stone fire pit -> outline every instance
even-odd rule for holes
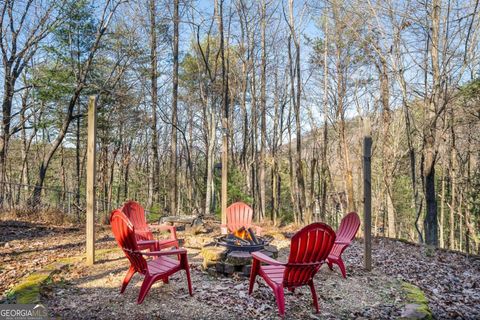
[[[246,251],[232,251],[221,245],[215,243],[204,246],[201,251],[201,254],[203,258],[203,269],[226,275],[231,275],[235,272],[246,276],[250,275],[252,261],[252,257],[250,253]],[[258,251],[272,258],[277,258],[278,254],[278,250],[277,247],[271,245],[267,245]]]

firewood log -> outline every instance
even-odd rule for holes
[[[256,244],[260,244],[260,243],[254,232],[252,228],[248,228],[247,230],[250,235],[251,238],[255,245]]]

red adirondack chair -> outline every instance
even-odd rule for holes
[[[141,250],[145,249],[149,249],[153,251],[157,251],[163,248],[172,247],[179,248],[178,240],[176,234],[176,230],[174,226],[161,225],[151,226],[148,225],[146,220],[144,208],[137,202],[133,201],[129,201],[125,203],[121,209],[129,219],[135,228],[135,233],[138,245]],[[155,239],[150,229],[150,227],[154,228],[159,231],[163,231],[166,230],[170,232],[170,239],[160,240]]]
[[[185,270],[187,279],[189,294],[192,295],[192,288],[186,249],[178,249],[159,251],[142,252],[139,248],[133,224],[121,210],[117,209],[111,213],[111,227],[117,242],[130,262],[130,267],[123,281],[120,293],[124,292],[133,275],[137,272],[145,276],[142,284],[137,302],[141,304],[149,291],[153,283],[160,280],[168,284],[168,277],[173,274],[181,270]],[[150,256],[155,258],[147,261],[143,256]],[[169,258],[168,255],[173,255],[176,259]]]
[[[253,261],[250,278],[249,291],[250,295],[252,292],[256,276],[260,275],[273,290],[276,298],[280,316],[284,316],[285,312],[284,287],[293,292],[296,287],[308,285],[311,291],[314,305],[318,314],[319,310],[318,301],[314,286],[313,278],[327,257],[335,241],[335,232],[327,225],[323,223],[314,223],[305,227],[299,231],[292,237],[288,262],[284,263],[275,260],[259,252],[252,252]],[[261,266],[261,262],[268,264]]]
[[[252,224],[253,212],[252,208],[246,204],[242,202],[237,202],[230,205],[227,209],[227,224],[221,226],[222,230],[222,233],[233,232],[241,228],[241,227],[250,228],[250,227],[254,228],[257,235],[261,235],[261,228]]]
[[[333,264],[337,264],[341,271],[343,277],[346,278],[346,268],[341,256],[344,251],[350,244],[354,238],[360,226],[360,220],[358,214],[355,212],[349,212],[342,220],[338,230],[336,234],[336,240],[330,253],[327,259],[327,263],[330,269],[333,270]]]

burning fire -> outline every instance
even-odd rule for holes
[[[224,237],[224,241],[228,243],[230,245],[240,246],[255,245],[260,245],[264,243],[263,240],[259,239],[251,228],[242,227],[230,233],[226,236]]]
[[[233,235],[238,238],[245,240],[249,240],[247,241],[253,240],[251,235],[245,227],[242,227],[233,232]]]

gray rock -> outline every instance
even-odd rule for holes
[[[402,311],[400,318],[403,319],[427,319],[429,315],[428,313],[423,310],[421,305],[417,304],[407,304]]]

